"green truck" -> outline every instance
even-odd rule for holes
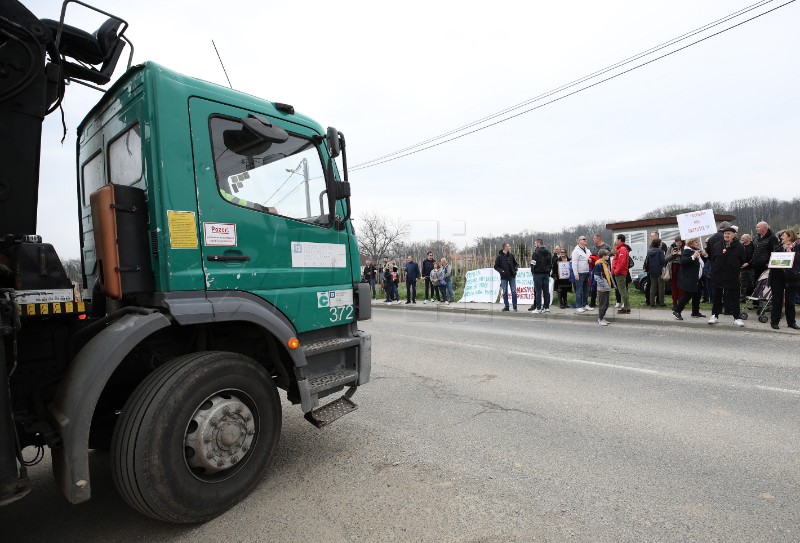
[[[90,499],[89,449],[109,450],[115,486],[131,506],[147,516],[171,522],[202,522],[216,516],[247,496],[263,479],[279,438],[282,418],[278,388],[319,428],[356,408],[351,395],[371,377],[371,339],[356,323],[371,317],[369,285],[360,282],[359,250],[353,229],[344,135],[333,128],[325,129],[287,104],[273,102],[180,74],[152,62],[131,67],[108,88],[78,127],[76,185],[83,283],[86,299],[77,296],[54,248],[35,234],[42,119],[59,105],[68,81],[105,86],[125,50],[127,22],[113,15],[93,34],[65,24],[66,1],[59,20],[40,20],[16,0],[0,2],[0,151],[5,167],[0,190],[0,505],[28,494],[27,466],[51,449],[55,481],[72,504]]]

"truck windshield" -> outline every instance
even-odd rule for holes
[[[222,197],[235,205],[321,225],[328,223],[328,202],[324,196],[326,189],[321,158],[317,148],[311,140],[291,134],[285,143],[273,143],[269,148],[251,156],[238,154],[225,145],[224,132],[242,130],[242,125],[238,120],[213,116],[210,121],[210,127],[217,183]]]

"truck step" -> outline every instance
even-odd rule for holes
[[[339,398],[329,403],[310,412],[305,414],[305,418],[315,426],[320,429],[341,417],[352,412],[357,409],[357,405],[348,397],[353,394],[349,392]]]
[[[345,338],[336,338],[307,343],[308,344],[303,345],[303,350],[306,356],[313,356],[332,351],[344,349],[351,347],[360,345],[360,339],[357,337],[349,337]]]
[[[352,383],[358,380],[358,372],[354,370],[340,370],[335,372],[314,377],[308,380],[310,394],[315,394],[347,384]]]

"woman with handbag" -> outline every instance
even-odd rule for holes
[[[772,296],[771,327],[778,331],[784,304],[788,328],[800,329],[796,321],[795,300],[800,282],[800,247],[797,233],[791,228],[778,233],[781,243],[780,251],[785,252],[791,252],[795,253],[793,265],[791,269],[771,268],[769,272],[769,280]]]

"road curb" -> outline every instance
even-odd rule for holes
[[[589,321],[597,319],[597,310],[579,314],[573,309],[552,309],[551,313],[534,315],[527,311],[527,307],[517,312],[502,312],[502,306],[494,304],[453,303],[449,305],[425,304],[390,304],[376,303],[371,306],[382,310],[393,311],[404,309],[414,311],[453,313],[487,314],[501,318],[519,318],[546,321],[550,319],[560,320]],[[727,316],[722,316],[719,323],[712,325],[707,324],[707,318],[693,318],[685,315],[683,322],[674,319],[670,310],[633,309],[630,315],[617,315],[615,308],[609,308],[605,318],[612,324],[630,323],[635,324],[659,324],[683,327],[698,327],[730,329],[742,331],[750,331],[775,334],[780,333],[795,335],[800,334],[784,326],[778,331],[773,330],[769,327],[769,323],[760,323],[755,319],[746,319],[744,327],[738,327],[733,324],[733,319]]]

